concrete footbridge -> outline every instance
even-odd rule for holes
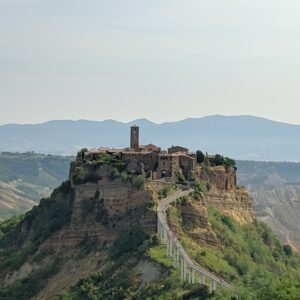
[[[178,198],[189,195],[194,189],[189,189],[184,191],[179,191],[162,200],[158,203],[157,218],[157,230],[159,238],[162,244],[166,244],[167,248],[167,256],[172,257],[173,259],[175,269],[176,268],[180,268],[181,279],[190,283],[191,284],[204,284],[209,286],[210,292],[216,290],[218,286],[228,289],[235,290],[234,286],[226,282],[221,278],[218,277],[207,270],[195,264],[183,248],[173,232],[171,230],[168,225],[166,214],[167,209],[171,203],[176,201]]]

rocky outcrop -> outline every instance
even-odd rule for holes
[[[147,234],[153,234],[156,230],[156,212],[150,208],[151,198],[150,194],[143,186],[139,189],[135,188],[129,183],[125,183],[120,180],[101,180],[96,183],[86,183],[75,186],[75,197],[72,215],[70,224],[65,230],[60,232],[50,239],[50,244],[55,247],[66,246],[73,246],[82,242],[86,239],[93,240],[98,243],[102,244],[112,242],[116,237],[121,232],[133,226],[141,226]]]
[[[218,246],[218,243],[214,233],[211,229],[211,225],[208,221],[208,217],[207,208],[201,203],[193,201],[189,201],[186,205],[181,205],[181,210],[183,225],[184,230],[187,232],[192,239],[201,244],[207,244],[215,246]]]
[[[58,249],[62,247],[71,247],[87,240],[92,240],[101,245],[111,243],[116,237],[121,232],[133,226],[140,226],[148,234],[156,233],[156,221],[155,202],[158,197],[158,192],[167,184],[161,181],[147,181],[137,186],[133,183],[137,177],[123,178],[119,170],[120,165],[116,165],[109,163],[101,163],[77,161],[71,164],[70,173],[70,179],[75,190],[75,196],[70,224],[63,230],[56,233],[47,241],[46,245]],[[236,170],[232,168],[226,168],[222,166],[206,169],[201,168],[197,169],[197,176],[204,185],[207,196],[196,204],[192,201],[187,205],[182,205],[181,210],[184,226],[189,225],[188,232],[192,238],[202,243],[215,244],[215,240],[208,223],[206,205],[213,205],[242,224],[248,223],[253,220],[252,204],[246,191],[236,186]],[[167,185],[175,186],[172,182]],[[128,170],[125,174],[131,174]]]
[[[199,167],[197,170],[197,176],[201,181],[205,183],[207,190],[209,190],[213,187],[219,190],[231,190],[236,188],[236,169],[233,167],[215,166],[217,167]]]
[[[254,214],[252,206],[252,201],[248,194],[246,190],[241,188],[237,188],[230,191],[221,191],[216,189],[212,189],[207,193],[207,197],[206,201],[207,205],[211,205],[223,212],[224,214],[229,216],[233,218],[241,224],[245,224],[253,222]]]
[[[205,204],[214,206],[225,214],[235,219],[241,224],[252,223],[254,216],[252,205],[252,200],[248,193],[244,188],[237,186],[236,181],[236,169],[232,167],[227,169],[223,166],[218,166],[207,169],[201,168],[197,173],[198,178],[204,183],[206,190]]]
[[[199,201],[195,201],[192,197],[187,197],[184,202],[179,202],[172,207],[169,208],[168,218],[168,222],[172,231],[176,234],[176,236],[180,237],[182,230],[193,240],[198,243],[203,245],[207,244],[215,246],[219,246],[219,244],[208,220],[208,214],[207,209],[203,203]]]

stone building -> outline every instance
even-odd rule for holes
[[[169,151],[164,151],[159,147],[151,143],[144,145],[140,145],[139,140],[139,126],[133,125],[130,129],[130,147],[122,149],[112,149],[104,147],[97,149],[93,149],[85,153],[86,158],[90,159],[97,157],[97,154],[102,153],[114,154],[118,155],[121,160],[126,161],[130,169],[138,171],[142,169],[146,172],[151,172],[152,179],[159,179],[167,177],[171,177],[179,173],[183,173],[188,178],[193,177],[196,169],[196,155],[193,153],[189,153],[189,149],[179,146],[173,146],[167,149]]]
[[[170,154],[179,153],[186,154],[188,153],[188,149],[180,146],[176,146],[172,145],[172,147],[168,148],[168,153]]]
[[[130,144],[130,148],[135,150],[136,151],[140,150],[139,149],[139,127],[135,125],[133,126],[131,126],[131,133]]]

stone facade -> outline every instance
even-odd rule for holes
[[[186,154],[188,153],[188,149],[180,146],[176,146],[172,145],[172,147],[168,148],[168,153],[170,154],[179,153]]]
[[[130,144],[130,148],[136,150],[134,151],[138,151],[139,149],[139,127],[134,125],[135,126],[131,126],[131,133]]]
[[[113,149],[105,148],[93,149],[85,153],[85,159],[95,159],[99,153],[117,154],[120,159],[127,162],[131,170],[135,170],[139,172],[142,169],[147,172],[151,171],[152,179],[159,179],[167,177],[171,177],[179,173],[183,173],[188,178],[193,178],[196,170],[196,155],[188,152],[188,149],[180,146],[173,146],[168,149],[168,152],[153,144],[143,145],[139,145],[139,127],[135,125],[131,127],[130,134],[130,147],[122,149]]]

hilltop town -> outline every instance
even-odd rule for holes
[[[132,164],[130,165],[138,171],[142,169],[146,172],[151,172],[150,176],[152,180],[175,176],[174,175],[181,171],[188,179],[194,178],[196,169],[196,154],[191,152],[186,148],[179,146],[172,146],[166,151],[157,146],[152,144],[142,145],[139,142],[139,127],[135,125],[131,126],[130,135],[130,147],[122,149],[112,149],[103,147],[84,152],[83,159],[94,160],[101,154],[107,154],[116,155],[120,160]]]
[[[103,147],[96,149],[82,149],[77,158],[77,161],[88,162],[105,160],[105,155],[109,155],[126,164],[128,168],[137,173],[143,172],[147,173],[147,178],[153,180],[157,180],[165,178],[171,178],[181,173],[187,180],[194,180],[199,174],[199,170],[198,165],[206,160],[209,165],[223,165],[228,167],[236,165],[234,161],[219,155],[219,161],[217,162],[216,156],[204,156],[199,159],[196,153],[190,152],[187,148],[180,146],[172,146],[166,150],[162,150],[160,147],[153,144],[141,145],[139,142],[140,131],[138,126],[135,125],[130,127],[130,146],[123,149],[119,149]]]

